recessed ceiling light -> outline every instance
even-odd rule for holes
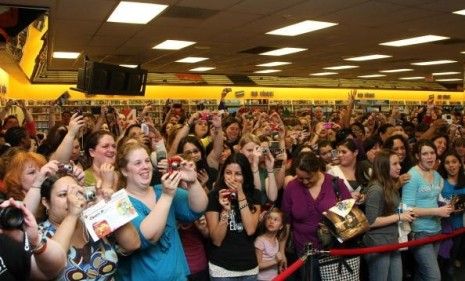
[[[458,78],[449,78],[447,79],[438,79],[434,81],[445,82],[460,81],[464,79]]]
[[[450,39],[450,37],[447,37],[435,35],[423,35],[425,36],[414,37],[400,40],[381,43],[380,44],[380,45],[396,47],[408,46],[412,45],[425,43],[443,40]]]
[[[356,77],[363,78],[372,78],[383,77],[387,75],[381,74],[371,74],[369,75],[364,75],[358,76]]]
[[[320,76],[335,75],[339,73],[336,72],[322,72],[318,73],[314,73],[310,74],[312,76]]]
[[[188,71],[202,72],[212,70],[216,68],[214,67],[198,67],[196,68],[191,69]]]
[[[120,64],[119,66],[130,68],[136,68],[137,66],[138,65],[126,64]]]
[[[281,70],[273,69],[267,69],[263,70],[256,71],[253,73],[259,73],[263,74],[270,73],[281,72]]]
[[[318,21],[308,20],[306,20],[301,22],[271,31],[265,34],[274,35],[291,36],[295,36],[314,31],[330,27],[338,24],[339,23],[334,23]]]
[[[465,51],[462,51],[461,54],[465,54]]]
[[[53,58],[62,59],[75,59],[79,57],[80,53],[78,52],[64,52],[56,51],[58,52],[53,52]]]
[[[343,60],[352,61],[362,61],[373,60],[387,58],[392,57],[388,55],[376,54],[372,54],[374,55],[370,55],[355,57],[353,57],[345,59]]]
[[[427,61],[423,62],[411,63],[413,65],[423,66],[434,65],[445,64],[454,63],[458,61],[452,60],[437,60],[435,61]]]
[[[416,76],[412,77],[404,77],[398,78],[401,80],[420,80],[425,79],[425,77],[419,76]]]
[[[148,3],[121,1],[115,9],[110,16],[107,21],[110,22],[126,23],[135,24],[146,24],[168,7],[168,5],[164,5]]]
[[[348,69],[357,68],[360,66],[348,65],[341,65],[339,66],[326,67],[323,69],[332,70],[339,70]]]
[[[454,14],[465,15],[465,9],[461,10],[455,11],[453,12]]]
[[[391,73],[404,72],[413,71],[413,69],[391,69],[387,70],[381,70],[378,72],[387,73]]]
[[[435,72],[437,73],[432,73],[433,76],[437,76],[448,75],[460,74],[462,72]]]
[[[206,60],[208,60],[208,58],[202,57],[188,57],[181,59],[176,61],[176,62],[181,63],[194,63]]]
[[[278,62],[271,62],[257,65],[255,66],[264,67],[273,67],[277,66],[288,65],[292,63],[290,62],[282,62],[276,61]]]
[[[165,41],[153,47],[153,49],[172,50],[179,50],[183,48],[187,47],[196,43],[196,42],[189,41],[173,40],[165,40]]]
[[[286,47],[284,48],[278,49],[262,53],[260,53],[260,55],[277,56],[281,56],[285,55],[299,52],[307,50],[308,49],[302,48],[298,48]]]

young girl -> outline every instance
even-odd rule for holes
[[[279,242],[285,239],[285,229],[283,224],[284,216],[282,212],[277,208],[273,208],[266,213],[261,223],[262,234],[257,237],[255,241],[255,248],[259,269],[258,280],[263,281],[269,281],[276,277],[282,262],[282,257],[279,252]]]

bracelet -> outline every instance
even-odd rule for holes
[[[33,254],[35,255],[39,255],[43,253],[44,253],[47,248],[47,241],[48,241],[46,237],[42,237],[41,241],[39,243],[32,251]]]
[[[270,174],[271,173],[274,173],[274,170],[270,171],[266,171]]]
[[[242,198],[244,199],[239,199],[238,202],[240,202],[246,200],[246,198]]]
[[[239,206],[239,210],[241,210],[249,206],[248,203],[243,204],[245,205]]]

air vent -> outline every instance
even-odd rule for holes
[[[255,85],[255,82],[251,80],[248,76],[242,75],[228,75],[227,77],[236,85]]]
[[[265,52],[271,51],[277,49],[276,47],[259,46],[249,49],[245,49],[247,50],[240,51],[240,53],[255,54],[259,54]]]
[[[161,16],[162,17],[178,18],[197,19],[206,19],[215,15],[220,11],[198,8],[187,7],[173,6],[167,9]]]

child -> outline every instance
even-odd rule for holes
[[[285,230],[283,222],[284,214],[277,208],[271,208],[265,215],[261,223],[260,231],[262,234],[257,237],[255,241],[256,254],[259,267],[258,281],[268,281],[277,276],[279,267],[280,267],[283,258],[279,252],[279,242],[285,238]]]

